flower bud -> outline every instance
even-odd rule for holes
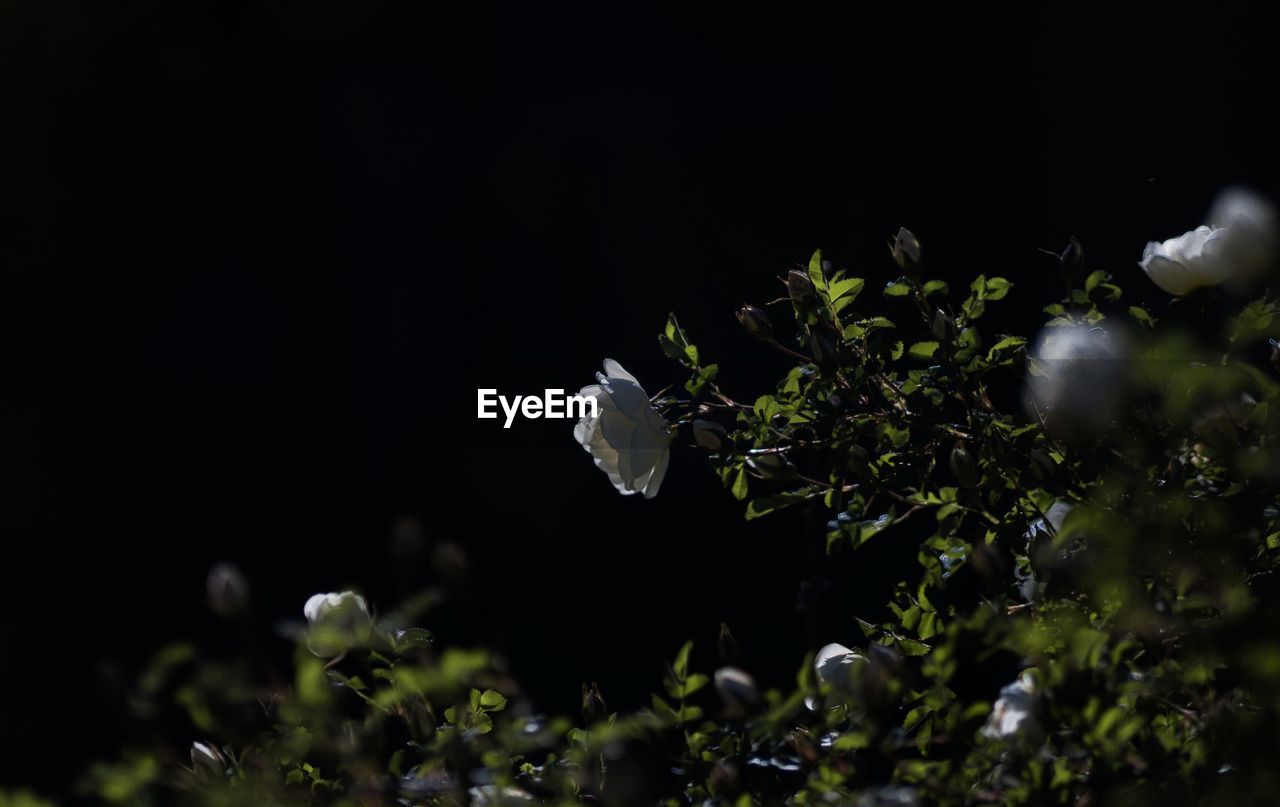
[[[216,615],[226,618],[241,616],[248,611],[249,599],[249,587],[245,577],[238,567],[230,563],[220,563],[212,568],[207,576],[206,583],[209,607]]]
[[[582,686],[582,714],[586,725],[591,726],[607,718],[608,714],[607,706],[597,683],[593,682],[590,687],[584,682]]]
[[[802,307],[812,306],[816,302],[816,291],[813,283],[807,272],[793,268],[789,273],[786,281],[789,297],[793,302]]]
[[[193,770],[199,776],[216,780],[226,780],[229,766],[225,757],[219,749],[212,745],[198,742],[193,742],[190,752],[190,757]]]
[[[1084,255],[1082,245],[1075,236],[1071,236],[1068,244],[1058,256],[1060,267],[1068,287],[1072,287],[1080,275],[1084,264]]]
[[[764,341],[771,341],[773,337],[773,330],[767,314],[762,310],[753,306],[745,304],[736,311],[736,317],[749,334]]]
[[[975,460],[963,443],[958,441],[950,451],[949,464],[953,475],[961,486],[968,488],[977,487],[980,478],[980,474]]]
[[[714,675],[714,684],[717,692],[730,711],[741,713],[746,711],[748,707],[754,705],[759,697],[758,688],[752,676],[739,668],[725,667],[716,671]]]
[[[726,623],[722,622],[720,628],[717,645],[718,655],[721,663],[727,667],[736,666],[742,662],[742,653],[741,646],[731,632]]]
[[[724,427],[715,422],[701,419],[695,419],[692,424],[693,437],[695,442],[699,447],[714,453],[722,452],[730,445],[727,433]]]
[[[931,331],[935,338],[944,343],[951,343],[956,337],[958,331],[953,318],[948,315],[943,309],[939,308],[936,313],[932,324]]]
[[[372,634],[373,622],[367,603],[363,597],[349,590],[337,593],[317,594],[311,597],[304,606],[304,614],[309,624],[307,639],[308,648],[317,656],[327,658],[338,656],[353,647],[366,646]]]
[[[917,273],[921,262],[921,245],[913,233],[905,227],[901,227],[897,233],[890,247],[892,258],[902,270],[910,275]]]
[[[866,472],[869,466],[870,460],[870,454],[864,447],[855,444],[849,448],[846,463],[847,470],[859,477],[863,476]]]
[[[810,335],[809,343],[813,359],[820,367],[831,367],[836,361],[836,352],[834,342],[823,334],[814,330]]]

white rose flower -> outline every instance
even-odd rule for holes
[[[574,437],[592,457],[596,466],[606,473],[614,486],[623,496],[641,492],[646,499],[656,495],[668,466],[671,435],[667,423],[650,403],[649,397],[637,380],[611,358],[603,362],[605,373],[597,373],[598,384],[585,387],[578,394],[597,400],[598,416],[584,416],[574,428]]]
[[[338,593],[317,594],[308,599],[304,607],[304,614],[309,623],[308,646],[312,653],[323,658],[337,656],[351,647],[367,643],[372,631],[372,619],[365,599],[351,590]]]
[[[1229,256],[1227,246],[1229,228],[1202,226],[1183,235],[1161,242],[1151,242],[1146,245],[1140,265],[1151,279],[1163,290],[1175,296],[1183,296],[1198,288],[1218,285],[1232,276],[1237,267]]]
[[[980,732],[985,737],[998,740],[1022,737],[1033,740],[1043,732],[1035,715],[1035,711],[1038,694],[1034,679],[1030,670],[1025,670],[1015,682],[1002,688],[985,725]]]
[[[1125,354],[1125,341],[1101,328],[1084,325],[1044,327],[1032,351],[1027,382],[1027,409],[1033,415],[1043,415],[1051,426],[1059,423],[1088,427],[1102,427],[1110,421],[1123,388],[1124,374],[1121,360]]]

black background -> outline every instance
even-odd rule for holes
[[[653,340],[672,308],[735,396],[751,401],[788,365],[740,332],[733,307],[777,296],[777,275],[819,246],[877,286],[892,276],[884,240],[904,223],[922,238],[932,273],[964,281],[981,270],[1017,283],[992,324],[1030,331],[1059,291],[1053,262],[1037,252],[1079,235],[1094,267],[1112,270],[1132,301],[1166,302],[1135,266],[1143,245],[1199,225],[1216,189],[1234,181],[1277,192],[1270,28],[1247,4],[1228,3],[1185,17],[1164,6],[1099,14],[971,5],[826,14],[642,14],[604,6],[445,13],[433,3],[8,4],[0,20],[3,179],[0,183],[0,466],[0,782],[60,787],[87,758],[113,756],[124,739],[121,687],[156,646],[190,636],[217,650],[231,642],[204,606],[204,576],[211,563],[230,558],[250,574],[260,624],[298,617],[307,595],[354,584],[382,604],[431,581],[430,549],[454,540],[470,558],[472,603],[427,624],[450,640],[499,648],[541,708],[574,711],[581,680],[600,680],[612,708],[639,707],[683,638],[697,639],[705,668],[720,620],[729,621],[764,683],[785,685],[803,652],[825,641],[857,642],[851,616],[881,607],[892,548],[873,547],[813,578],[808,559],[822,531],[800,512],[750,524],[682,436],[657,500],[621,499],[572,439],[568,421],[476,421],[477,386],[517,395],[588,384],[604,356],[617,358],[652,391],[680,378]],[[422,526],[419,543],[392,538],[410,517]]]

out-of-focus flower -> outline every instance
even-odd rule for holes
[[[598,384],[585,387],[578,394],[597,400],[598,416],[583,416],[574,429],[574,438],[591,455],[596,466],[607,474],[611,483],[623,496],[641,492],[647,500],[656,495],[666,472],[669,460],[670,431],[666,422],[651,404],[648,395],[633,376],[612,359],[606,359],[603,364],[605,373],[597,373]]]
[[[1083,325],[1045,327],[1038,339],[1030,361],[1026,382],[1028,410],[1033,414],[1042,414],[1050,428],[1072,427],[1099,428],[1110,422],[1123,389],[1124,340],[1102,328]]]
[[[229,765],[224,755],[215,746],[197,741],[192,744],[190,752],[190,757],[193,770],[200,776],[211,777],[217,780],[226,780]]]
[[[244,614],[248,609],[250,592],[247,580],[238,567],[230,563],[220,563],[211,569],[206,580],[209,608],[218,616],[229,618]]]
[[[732,710],[743,711],[758,700],[759,694],[757,686],[752,676],[739,668],[731,667],[724,667],[717,670],[714,675],[714,684],[717,692],[726,705]]]
[[[1031,522],[1026,533],[1026,552],[1029,562],[1029,572],[1018,574],[1020,595],[1028,602],[1038,602],[1047,585],[1062,585],[1070,588],[1078,584],[1082,577],[1088,575],[1091,565],[1097,561],[1098,541],[1093,541],[1079,529],[1073,529],[1069,539],[1060,536],[1070,513],[1076,508],[1073,504],[1060,500],[1054,502],[1042,517]]]
[[[1038,693],[1034,678],[1031,670],[1025,670],[1016,681],[1002,688],[985,725],[980,732],[985,738],[1001,740],[1019,737],[1033,741],[1042,735],[1043,731],[1035,714],[1037,705]]]
[[[731,667],[740,664],[742,660],[742,650],[740,645],[725,622],[721,622],[717,643],[717,651],[721,663]]]
[[[1145,247],[1140,265],[1155,284],[1171,295],[1183,296],[1198,288],[1218,285],[1229,278],[1236,269],[1226,251],[1227,228],[1214,228],[1203,225],[1194,230],[1162,242],[1149,242]]]
[[[517,787],[504,787],[496,785],[485,785],[470,788],[468,792],[470,807],[502,807],[506,805],[524,805],[536,803],[535,799],[526,791]]]
[[[1269,266],[1275,255],[1280,230],[1276,208],[1272,203],[1258,194],[1242,187],[1230,187],[1219,193],[1210,209],[1209,220],[1210,227],[1227,229],[1227,237],[1224,245],[1229,258],[1243,277],[1254,276]]]
[[[589,687],[584,681],[582,688],[582,713],[584,720],[588,726],[596,724],[608,716],[607,706],[598,684],[593,682]]]
[[[1060,500],[1053,503],[1045,513],[1043,518],[1038,518],[1031,522],[1028,531],[1023,535],[1029,543],[1051,537],[1061,530],[1067,516],[1073,508],[1073,504]]]
[[[855,685],[858,677],[869,661],[866,657],[838,643],[829,643],[819,650],[814,662],[815,671],[819,680],[837,689],[849,689]]]
[[[372,619],[365,598],[353,592],[345,591],[338,593],[317,594],[308,599],[304,607],[304,614],[309,624],[307,643],[312,653],[323,658],[336,656],[353,647],[368,643],[372,630]]]

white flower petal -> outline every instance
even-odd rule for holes
[[[619,363],[612,359],[606,358],[603,363],[606,376],[612,379],[621,379],[629,381],[640,387],[638,380],[624,369]]]
[[[660,453],[651,475],[643,490],[644,495],[646,499],[652,498],[656,495],[663,480],[669,464],[670,451],[669,448],[664,448]]]

